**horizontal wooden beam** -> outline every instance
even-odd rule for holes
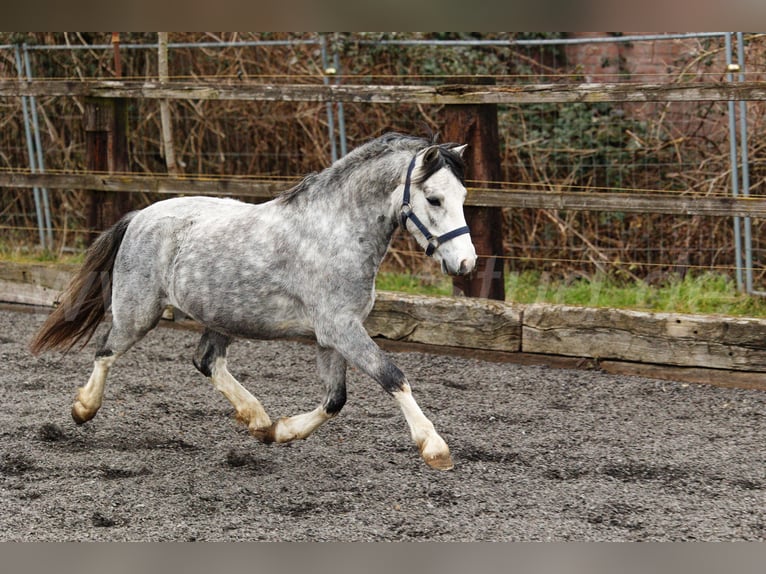
[[[495,207],[638,213],[657,213],[688,216],[693,215],[731,217],[766,217],[766,197],[700,197],[679,193],[607,193],[563,191],[558,192],[524,189],[496,190],[470,187],[466,205]],[[297,180],[281,182],[231,178],[202,178],[123,174],[36,174],[0,172],[0,187],[16,188],[81,189],[110,192],[145,192],[172,195],[196,195],[235,196],[261,201],[276,197],[280,192],[292,186]]]
[[[5,172],[0,172],[0,187],[16,187],[27,188],[34,187],[50,189],[83,189],[108,192],[142,192],[173,195],[241,196],[265,200],[274,198],[282,191],[292,186],[294,182],[259,181],[250,179],[224,178],[177,177],[131,174],[58,174],[50,173],[36,174]]]
[[[370,336],[397,341],[514,352],[519,351],[521,346],[521,308],[506,303],[476,298],[427,297],[382,291],[377,294],[375,305],[364,324]]]
[[[655,313],[624,309],[584,307],[542,304],[526,305],[523,310],[522,351],[527,352],[654,364],[663,364],[687,367],[701,367],[737,371],[766,372],[766,320],[757,318],[710,316],[659,312]]]
[[[496,104],[630,102],[669,101],[676,102],[745,100],[766,100],[766,82],[753,81],[738,83],[709,82],[648,84],[644,83],[581,83],[547,84],[481,85],[457,84],[430,85],[290,84],[271,84],[222,81],[168,82],[100,80],[71,81],[67,80],[1,80],[0,85],[0,97],[39,96],[60,96],[200,100],[283,101],[325,102],[330,101],[386,104],[408,103],[444,105],[469,104]]]

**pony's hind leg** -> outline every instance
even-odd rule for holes
[[[115,317],[111,328],[96,354],[93,370],[86,386],[78,388],[78,393],[72,407],[72,417],[77,424],[83,424],[95,416],[102,404],[103,397],[107,375],[114,362],[137,342],[155,325],[156,321],[152,322],[148,328],[136,331],[131,328],[122,327],[128,321],[121,321]]]
[[[139,296],[129,299],[124,297],[116,301],[113,295],[112,310],[112,325],[96,353],[93,370],[87,384],[80,388],[72,408],[72,416],[77,424],[82,424],[93,418],[101,407],[107,375],[113,363],[158,324],[164,307],[158,298],[147,297],[144,290],[144,295],[139,304]]]
[[[92,373],[86,385],[79,388],[78,393],[71,410],[72,417],[77,424],[82,424],[88,421],[94,417],[101,406],[103,398],[105,383],[108,372],[117,357],[111,353],[99,355],[97,352]]]
[[[309,412],[290,417],[280,418],[258,438],[267,443],[272,442],[282,443],[306,438],[320,426],[338,414],[346,402],[346,362],[342,355],[333,349],[317,346],[317,366],[319,375],[325,386],[326,390],[325,397],[321,405]]]
[[[244,388],[228,371],[226,359],[226,350],[232,339],[213,330],[206,330],[203,334],[196,351],[193,360],[195,367],[206,376],[210,378],[215,388],[221,392],[235,408],[237,419],[246,424],[253,435],[260,438],[260,434],[265,432],[271,425],[271,421],[259,400]]]

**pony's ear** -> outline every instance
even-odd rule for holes
[[[467,147],[468,144],[456,144],[451,147],[451,151],[455,152],[456,153],[461,157],[463,157],[464,152]]]
[[[424,153],[422,163],[423,165],[427,165],[437,160],[439,155],[439,145],[432,145],[427,148]]]

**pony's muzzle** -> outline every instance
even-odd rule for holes
[[[457,276],[470,274],[474,270],[476,263],[476,258],[474,257],[462,259],[456,268],[453,268],[447,264],[445,260],[442,260],[442,271],[450,275]]]

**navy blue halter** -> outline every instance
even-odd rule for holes
[[[452,239],[461,235],[470,233],[469,227],[465,226],[455,229],[435,238],[412,210],[410,203],[410,196],[411,176],[416,163],[417,155],[411,160],[406,177],[401,210],[401,223],[405,230],[407,221],[409,218],[421,232],[428,243],[425,253],[430,257],[440,245]]]

